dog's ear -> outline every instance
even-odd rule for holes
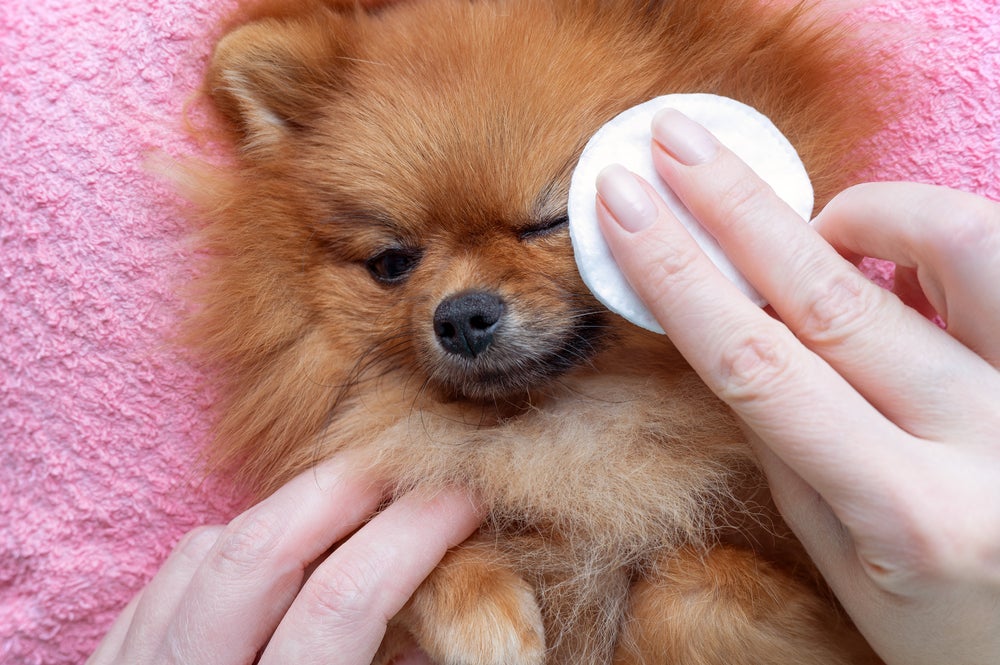
[[[212,57],[206,81],[207,92],[217,108],[233,125],[238,133],[242,147],[249,151],[272,148],[280,144],[293,133],[308,128],[324,104],[342,88],[345,71],[351,60],[344,57],[351,41],[348,26],[351,17],[330,12],[305,18],[265,18],[233,30],[218,43]]]

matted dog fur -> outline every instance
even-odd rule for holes
[[[317,1],[253,3],[228,25],[211,61],[204,88],[235,158],[226,168],[199,170],[191,194],[205,214],[200,240],[207,256],[187,339],[217,368],[224,391],[212,461],[234,467],[260,497],[336,451],[355,449],[402,491],[459,484],[471,488],[491,511],[479,534],[449,554],[393,623],[377,662],[388,662],[407,633],[441,664],[840,663],[878,662],[837,606],[775,511],[736,418],[712,396],[664,337],[648,333],[605,311],[582,285],[572,257],[565,212],[569,178],[582,147],[598,127],[627,107],[668,92],[709,92],[736,98],[766,113],[801,152],[821,206],[865,165],[859,145],[880,126],[880,98],[871,63],[848,34],[803,8],[738,0],[548,0],[404,2],[370,10]]]

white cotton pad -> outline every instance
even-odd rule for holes
[[[605,306],[637,325],[656,332],[664,331],[632,289],[616,264],[599,228],[596,216],[596,178],[606,166],[618,163],[642,177],[656,189],[715,265],[749,297],[760,305],[766,303],[728,259],[717,242],[695,219],[656,173],[651,156],[651,122],[657,111],[672,107],[704,126],[745,162],[796,212],[807,222],[810,218],[814,201],[811,183],[802,161],[790,143],[768,118],[751,107],[727,97],[699,93],[662,96],[628,109],[604,125],[586,144],[572,178],[569,193],[568,212],[570,232],[577,265],[585,284]]]

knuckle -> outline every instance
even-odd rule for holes
[[[846,271],[839,272],[826,280],[811,280],[804,297],[805,305],[794,325],[796,335],[812,346],[834,346],[842,344],[869,325],[875,314],[884,306],[887,292],[871,284],[859,273]]]
[[[774,394],[781,394],[780,386],[788,384],[793,367],[787,349],[774,335],[762,330],[740,331],[739,337],[726,345],[720,359],[718,396],[732,406],[758,401]]]
[[[344,626],[362,626],[379,619],[386,620],[390,617],[374,617],[375,609],[372,601],[373,593],[377,586],[374,572],[364,561],[353,565],[328,565],[313,575],[302,590],[304,609],[314,618]]]
[[[879,541],[859,548],[858,553],[860,563],[868,576],[878,587],[889,592],[903,596],[911,595],[935,575],[934,571],[937,566],[934,561],[933,548],[918,520],[913,520],[903,511],[892,516],[891,528],[892,540],[890,545]]]
[[[176,546],[175,551],[182,557],[192,562],[198,563],[204,560],[218,541],[222,531],[222,527],[216,526],[202,526],[189,531]]]
[[[962,585],[967,588],[1000,582],[1000,522],[991,519],[995,514],[991,504],[983,504],[983,497],[991,494],[996,481],[991,470],[979,475],[962,464],[949,468],[950,451],[929,449],[916,453],[907,463],[897,464],[882,476],[881,497],[876,501],[881,509],[865,513],[867,536],[856,541],[860,546],[858,552],[867,573],[881,588],[904,597],[912,597]],[[985,512],[980,508],[989,505]]]
[[[925,484],[890,483],[887,492],[890,499],[888,518],[888,533],[892,533],[892,542],[881,547],[879,556],[864,561],[869,575],[885,589],[904,595],[911,595],[944,583],[952,583],[959,580],[970,570],[980,570],[976,556],[983,551],[977,546],[982,542],[978,535],[982,530],[977,527],[971,527],[961,517],[941,505],[940,497],[928,497]]]
[[[921,511],[908,508],[899,510],[895,517],[900,538],[900,545],[907,554],[903,560],[911,576],[924,576],[938,568],[941,556],[934,538],[933,530],[928,529],[926,521],[921,518]],[[912,505],[908,500],[907,505]]]
[[[198,648],[192,635],[175,630],[170,632],[164,638],[157,652],[157,662],[163,665],[182,665],[193,662],[209,662],[201,659],[194,660],[193,655],[205,656],[209,655],[198,653],[203,650]]]
[[[635,290],[650,311],[661,317],[671,312],[675,305],[690,299],[690,292],[694,289],[705,287],[699,262],[708,260],[694,242],[668,242],[661,239],[653,239],[654,246],[648,249],[649,259],[636,272],[642,278],[629,280]]]
[[[959,516],[935,513],[930,516],[921,514],[913,516],[907,523],[906,542],[911,553],[909,560],[914,577],[927,583],[942,582],[950,583],[963,581],[981,583],[996,566],[1000,552],[997,538],[1000,534],[994,529],[984,529],[982,524],[973,524]]]
[[[261,568],[277,557],[282,543],[283,525],[276,515],[257,507],[237,517],[224,530],[219,538],[210,560],[215,568],[240,573],[247,573]]]
[[[701,260],[700,251],[693,243],[689,246],[668,246],[656,253],[657,260],[650,265],[646,275],[643,279],[644,289],[651,299],[655,300],[662,294],[674,293],[697,280],[693,276],[693,269],[697,261]]]
[[[730,181],[719,188],[713,207],[717,212],[718,219],[731,223],[746,220],[758,219],[768,201],[764,194],[767,190],[762,190],[760,182],[748,176],[743,176]]]
[[[930,521],[917,512],[911,512],[903,518],[902,530],[902,542],[906,552],[902,573],[897,576],[911,586],[917,587],[952,577],[958,563],[955,558],[955,553],[943,535],[942,530],[933,526]]]
[[[956,571],[958,576],[967,581],[982,583],[985,579],[994,585],[1000,584],[1000,525],[993,521],[987,528],[977,528],[967,550],[971,555],[962,561],[961,567]]]

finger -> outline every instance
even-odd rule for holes
[[[126,631],[121,633],[121,658],[123,662],[148,662],[164,642],[172,618],[196,571],[223,531],[221,526],[208,526],[193,530],[184,536],[153,578],[129,606],[131,610]]]
[[[736,156],[716,141],[706,130],[674,110],[659,114],[654,120],[653,160],[660,174],[699,221],[715,236],[728,256],[771,305],[800,341],[826,360],[890,420],[921,438],[938,439],[950,435],[968,421],[969,395],[953,387],[967,382],[988,381],[995,373],[973,353],[905,305],[891,293],[871,283],[800,218]],[[689,150],[692,139],[700,145],[701,154]]]
[[[270,636],[294,598],[302,582],[305,568],[334,544],[359,527],[374,511],[382,499],[383,487],[377,479],[359,469],[356,461],[342,455],[302,474],[230,523],[195,574],[170,626],[165,648],[177,662],[209,662],[220,665],[251,662]]]
[[[441,492],[429,499],[412,492],[397,500],[338,548],[312,575],[280,624],[260,661],[261,665],[283,663],[368,663],[378,648],[389,620],[396,615],[419,585],[452,547],[464,541],[478,526],[482,517],[464,492]]]
[[[777,455],[754,433],[750,431],[748,439],[767,478],[770,491],[779,511],[835,593],[841,600],[849,600],[856,597],[862,587],[870,589],[873,577],[884,577],[890,566],[902,567],[910,562],[902,544],[907,541],[904,530],[888,513],[871,511],[865,516],[858,518],[859,522],[867,518],[870,522],[861,529],[850,530],[839,517],[837,512],[822,496]],[[851,532],[861,535],[866,545],[866,557],[859,553]]]
[[[913,183],[878,183],[854,187],[838,195],[816,219],[816,228],[836,247],[893,261],[902,266],[916,270],[921,289],[935,309],[947,323],[949,333],[996,366],[1000,366],[1000,336],[996,332],[1000,323],[1000,253],[1000,204],[964,192]]]
[[[786,327],[753,304],[713,266],[688,233],[648,185],[641,187],[633,175],[608,169],[598,180],[597,216],[610,249],[631,284],[680,351],[703,380],[805,480],[846,513],[840,518],[848,520],[850,510],[884,502],[886,486],[880,470],[897,455],[883,443],[904,436],[823,360],[799,343]],[[654,202],[654,215],[647,226],[631,223],[623,228],[614,215],[626,216],[644,206],[631,203],[644,195]]]
[[[824,575],[828,569],[837,569],[840,561],[849,555],[852,548],[849,535],[835,513],[821,495],[777,455],[769,447],[756,433],[749,431],[748,439],[767,478],[772,497],[780,513]]]
[[[801,543],[829,586],[851,617],[865,625],[872,625],[872,612],[883,609],[877,593],[865,571],[849,531],[823,497],[782,460],[763,442],[751,433],[750,442],[765,473],[773,498],[786,523]]]
[[[121,662],[118,658],[134,615],[136,607],[142,595],[141,590],[126,606],[118,616],[96,649],[86,661],[84,665],[108,665],[112,663]]]
[[[216,539],[221,527],[202,527],[185,534],[149,583],[135,595],[119,615],[95,652],[87,661],[88,665],[115,662],[141,662],[147,660],[163,639],[171,616],[199,564]]]
[[[994,662],[987,653],[995,653],[998,619],[995,593],[983,575],[964,576],[969,553],[996,552],[996,537],[987,520],[973,518],[974,530],[966,531],[954,525],[963,521],[965,511],[955,512],[953,506],[985,505],[981,497],[994,494],[997,484],[990,463],[972,467],[987,472],[960,490],[960,495],[943,496],[921,487],[918,494],[901,499],[900,521],[906,522],[905,512],[922,516],[937,507],[938,516],[917,520],[930,529],[918,535],[897,523],[896,516],[881,515],[882,527],[872,536],[853,539],[825,502],[761,442],[751,440],[782,514],[812,558],[836,596],[873,648],[884,654],[896,654],[898,662],[953,662],[948,657],[976,644],[969,663]],[[941,481],[940,467],[934,467],[922,477],[933,479],[940,488],[956,488],[960,485]],[[949,613],[919,611],[929,600],[932,607],[948,607]],[[959,463],[959,480],[968,475],[970,465]],[[954,463],[953,451],[938,448]],[[899,635],[908,633],[912,638],[901,644]],[[987,559],[995,566],[995,555]],[[940,510],[942,503],[953,508]],[[959,563],[956,569],[947,563]]]

